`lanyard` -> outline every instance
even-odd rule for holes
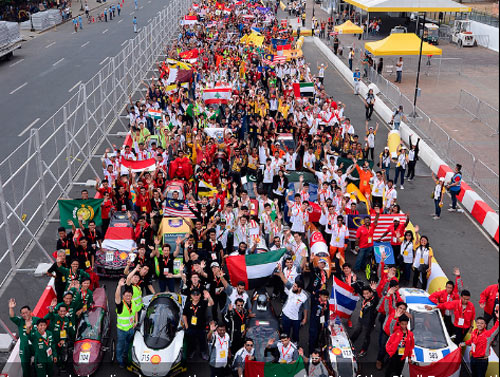
[[[291,275],[292,271],[292,268],[290,268],[290,269],[286,276],[287,280],[288,280]]]
[[[235,311],[240,318],[242,322],[243,323],[244,323],[244,319],[245,315],[243,311],[243,313],[241,316],[238,310],[235,310]]]
[[[363,310],[367,304],[371,302],[373,300],[373,296],[371,299],[367,300],[365,300],[362,304],[361,312],[362,310],[363,312]]]
[[[217,334],[216,336],[218,341],[221,347],[222,348],[226,342],[225,338],[222,338],[222,342],[221,339]]]
[[[197,317],[196,316],[197,312],[199,308],[198,304],[197,306],[196,304],[196,308],[192,305],[191,304],[191,308],[193,312],[193,316]]]
[[[291,348],[291,344],[289,344],[289,345],[286,352],[284,352],[284,348],[283,345],[281,351],[282,355],[283,360],[284,359],[286,355],[287,355]]]
[[[93,241],[96,239],[95,230],[94,232],[90,231],[89,234],[90,239]]]
[[[41,339],[48,348],[49,346],[49,341],[48,336],[46,341],[42,334],[39,334],[43,337]],[[46,333],[45,334],[46,336]]]
[[[83,301],[84,303],[88,292],[89,291],[84,291],[86,292],[81,291],[82,302]]]

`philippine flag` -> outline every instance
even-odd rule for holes
[[[354,288],[343,282],[339,278],[334,277],[331,296],[329,301],[330,307],[330,312],[335,314],[340,317],[349,318],[356,307],[357,301],[361,298],[354,292]]]

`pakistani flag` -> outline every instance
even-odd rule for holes
[[[314,95],[314,83],[310,82],[302,82],[298,83],[293,83],[293,89],[295,97],[313,97]]]
[[[246,289],[252,289],[264,285],[269,277],[272,275],[278,263],[285,253],[286,249],[280,249],[280,250],[265,252],[265,253],[245,255],[231,256],[227,257],[226,261],[230,279],[232,285],[236,286],[238,282],[243,281],[246,285]]]
[[[92,220],[96,223],[96,227],[102,225],[101,210],[101,205],[104,199],[70,200],[60,199],[62,200],[58,200],[58,204],[60,216],[60,225],[66,228],[70,227],[67,221],[72,220],[75,226],[79,227],[78,219],[81,218],[84,226],[88,227],[88,222]]]
[[[281,377],[306,377],[307,375],[304,363],[302,357],[299,357],[297,361],[291,364],[283,363],[278,363],[264,362],[248,360],[245,361],[245,377],[272,377],[276,376]]]

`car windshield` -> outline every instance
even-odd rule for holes
[[[82,319],[78,325],[77,334],[76,340],[100,340],[103,323],[104,315],[104,310],[99,307],[83,315]]]
[[[448,346],[441,320],[437,310],[422,312],[420,311],[410,310],[410,314],[412,315],[411,328],[415,338],[415,345],[419,347],[430,349],[437,349],[444,348]]]
[[[147,346],[152,349],[162,349],[168,347],[174,338],[179,324],[180,316],[179,306],[170,298],[162,296],[155,299],[151,302],[147,309],[144,321],[144,339]]]

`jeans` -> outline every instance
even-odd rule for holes
[[[380,331],[379,338],[379,348],[377,357],[377,361],[379,361],[383,363],[386,355],[386,344],[389,338],[389,337],[382,328]]]
[[[440,217],[441,213],[441,208],[439,204],[440,204],[440,200],[438,200],[434,199],[435,209],[435,215],[438,217]]]
[[[399,130],[400,128],[400,123],[402,122],[398,122],[394,121],[394,130]]]
[[[366,259],[370,257],[370,256],[373,252],[373,246],[365,248],[360,248],[355,262],[354,271],[356,272],[364,270],[366,267]]]
[[[385,373],[385,377],[401,376],[405,363],[405,359],[401,360],[401,356],[400,356],[397,351],[390,359]]]
[[[485,377],[486,375],[487,370],[488,366],[488,359],[480,359],[472,357],[471,356],[470,363],[471,369],[471,373],[472,377]]]
[[[451,190],[449,191],[451,196],[452,202],[452,207],[453,209],[457,209],[457,195],[458,195],[460,191],[455,191]]]
[[[412,268],[412,263],[403,263],[403,279],[404,281],[409,283],[410,281],[411,274]]]
[[[286,315],[282,314],[282,322],[283,332],[289,335],[291,335],[291,340],[296,343],[298,342],[299,338],[300,324],[301,320],[293,320],[289,319]],[[293,334],[291,334],[291,330],[293,330]]]
[[[129,347],[133,339],[134,329],[132,329],[125,331],[118,329],[117,330],[116,356],[118,363],[123,366],[127,364],[127,360],[128,356],[127,357]]]
[[[396,82],[401,83],[402,77],[402,71],[396,71]]]
[[[348,59],[349,68],[352,72],[352,68],[353,60],[352,59]]]
[[[365,115],[367,120],[371,119],[371,117],[373,113],[374,109],[374,105],[373,104],[369,104],[366,108],[366,110]]]
[[[396,167],[396,171],[395,175],[394,184],[396,187],[398,180],[399,175],[401,178],[401,186],[405,185],[404,184],[405,169],[401,167]]]
[[[175,290],[175,279],[173,278],[160,278],[159,281],[160,292],[166,292],[168,287],[168,292],[174,292]]]

